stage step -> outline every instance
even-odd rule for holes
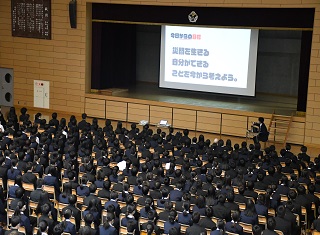
[[[293,118],[293,114],[290,116],[288,116],[273,114],[271,118],[268,130],[269,132],[269,141],[271,141],[275,143],[282,143],[284,147],[285,147],[288,136],[288,135]]]

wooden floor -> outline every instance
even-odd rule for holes
[[[217,108],[257,112],[264,113],[273,113],[291,116],[292,113],[296,114],[297,106],[297,97],[293,97],[269,94],[256,93],[256,97],[237,96],[217,94],[200,92],[196,92],[179,90],[159,88],[157,84],[140,82],[135,86],[126,90],[124,89],[114,93],[113,96],[120,97],[139,99],[157,101],[171,103],[184,104],[196,106],[201,106],[213,108]]]
[[[198,137],[200,134],[204,134],[205,139],[210,139],[212,143],[215,138],[222,139],[225,141],[229,138],[232,142],[232,146],[236,143],[240,144],[244,141],[246,141],[245,134],[244,132],[244,138],[238,137],[230,136],[211,133],[199,132],[190,131],[190,138],[194,137],[194,136]],[[311,157],[312,159],[316,157],[320,154],[320,147],[318,148],[312,147],[314,148],[308,148],[308,153]],[[42,118],[45,118],[48,122],[51,118],[51,114],[53,114],[49,111],[42,112]],[[297,155],[300,151],[301,145],[292,145],[292,152]],[[70,117],[71,114],[62,113],[58,113],[58,119],[65,118],[69,121]],[[28,110],[28,112],[32,118],[33,121],[34,119],[34,115],[40,110],[33,109],[32,110]],[[283,146],[283,145],[279,144],[275,144],[278,154]],[[98,120],[99,126],[103,127],[105,123],[105,120],[101,119]],[[8,111],[8,107],[2,107],[2,112],[5,116]],[[127,129],[131,129],[130,128],[131,123],[123,123],[123,126],[127,128]],[[76,117],[79,122],[81,118],[80,114],[75,114]],[[117,123],[116,121],[112,121],[113,126],[115,127]],[[248,139],[248,144],[253,143],[252,139]],[[19,108],[16,112],[19,117],[20,113],[20,110]],[[154,131],[158,128],[154,126],[151,127]],[[273,144],[272,142],[268,142],[266,146]],[[93,118],[88,118],[88,121],[91,122]],[[175,129],[175,131],[183,131],[181,130]],[[164,130],[162,131],[166,131],[168,130]]]

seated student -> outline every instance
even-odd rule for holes
[[[88,181],[86,177],[83,177],[79,180],[81,181],[81,185],[78,186],[76,190],[77,195],[79,196],[83,196],[85,197],[90,195],[89,187],[87,185],[87,181]]]
[[[16,159],[12,159],[11,162],[11,167],[12,168],[8,169],[7,174],[7,179],[15,180],[18,175],[22,176],[20,175],[22,175],[20,170],[17,167],[17,161]]]
[[[200,213],[198,212],[193,212],[192,217],[192,224],[191,226],[187,228],[185,235],[202,234],[206,235],[206,229],[202,227],[198,224],[200,219]]]
[[[134,214],[136,209],[134,205],[131,204],[127,206],[127,208],[126,217],[121,220],[120,222],[120,226],[128,227],[127,228],[128,232],[132,232],[134,231],[134,234],[138,235],[140,234],[139,229],[139,225],[137,220],[135,219]],[[130,228],[130,231],[129,230]]]
[[[225,233],[225,224],[224,220],[220,219],[218,219],[217,224],[217,229],[213,231],[211,231],[210,235],[225,235],[228,233]]]
[[[199,212],[201,216],[204,216],[205,215],[206,205],[205,198],[206,197],[199,195],[196,201],[196,203],[193,207],[193,212]]]
[[[232,220],[231,222],[227,222],[225,226],[225,230],[229,232],[235,233],[241,235],[243,235],[243,227],[238,223],[240,218],[240,214],[239,211],[235,211],[231,213]]]
[[[19,216],[12,216],[11,221],[11,225],[10,230],[8,230],[3,234],[8,235],[14,234],[21,235],[26,235],[23,233],[18,231],[18,230],[20,226],[20,220]]]
[[[66,209],[64,212],[64,221],[61,222],[61,223],[63,227],[63,232],[70,233],[72,235],[76,235],[76,227],[72,222],[71,224],[70,219],[72,215],[72,211],[70,209]]]
[[[83,211],[83,217],[90,213],[90,215],[91,213],[96,227],[98,227],[100,223],[101,213],[99,211],[97,201],[95,199],[91,199],[93,200],[90,200],[88,207]]]
[[[255,205],[255,208],[258,215],[267,216],[268,214],[268,206],[267,208],[266,203],[265,194],[259,194],[259,197],[258,195],[257,201]]]
[[[98,191],[98,195],[97,196],[102,198],[106,198],[110,199],[110,192],[111,182],[109,180],[105,180],[103,183],[103,189],[102,189]]]
[[[118,233],[117,229],[115,228],[113,224],[115,217],[114,213],[112,213],[108,212],[106,218],[105,222],[101,225],[99,227],[99,234],[102,235],[117,235]]]
[[[192,223],[192,214],[190,212],[190,206],[189,202],[183,202],[183,211],[182,213],[178,213],[178,222],[181,224],[191,225]]]
[[[141,224],[141,230],[146,230],[148,225],[150,224],[153,225],[153,231],[156,235],[160,235],[161,231],[160,227],[156,225],[157,216],[155,211],[150,210],[148,213],[148,221],[145,223]]]
[[[63,192],[59,195],[58,201],[61,203],[68,204],[68,199],[69,195],[72,195],[72,190],[71,185],[68,181],[68,183],[65,183],[63,188]]]
[[[169,192],[167,188],[163,188],[162,190],[161,188],[161,192],[162,196],[161,199],[157,199],[157,207],[160,208],[164,208],[165,203],[170,201],[169,198]]]
[[[240,221],[248,224],[252,224],[253,225],[258,224],[258,215],[256,211],[254,202],[250,199],[249,198],[246,202],[246,206],[244,211],[241,212],[240,217]]]
[[[267,230],[266,228],[263,232],[262,230],[262,234],[267,235],[277,235],[278,233],[274,231],[276,227],[276,222],[274,218],[275,217],[270,217],[269,219],[268,217],[267,224]]]
[[[15,192],[17,188],[22,187],[22,177],[19,175],[18,175],[15,180],[15,181],[14,185],[10,186],[9,189],[8,193],[8,197],[12,198],[16,198]]]
[[[180,232],[181,227],[179,223],[176,221],[177,213],[175,210],[171,210],[168,214],[168,216],[165,223],[164,224],[164,234],[169,234],[169,230],[173,227],[176,227]]]
[[[285,235],[289,235],[293,234],[292,227],[291,223],[290,222],[286,220],[285,215],[285,211],[286,213],[285,207],[282,205],[280,205],[277,209],[277,215],[278,216],[274,217],[275,221],[275,229],[278,230],[282,231],[284,234]]]
[[[79,233],[80,234],[84,233],[83,229],[86,228],[87,231],[88,229],[88,235],[95,235],[99,232],[97,230],[91,227],[91,225],[94,221],[94,216],[90,212],[86,214],[83,219],[84,219],[85,225],[85,226],[80,228]]]
[[[118,201],[117,203],[118,193],[114,191],[111,191],[110,196],[110,200],[105,203],[104,208],[107,209],[107,207],[111,204],[113,204],[115,208],[116,214],[116,216],[119,216],[120,212],[120,207]]]
[[[149,211],[154,211],[155,214],[156,212],[156,211],[153,205],[153,201],[151,197],[147,197],[145,200],[145,207],[141,208],[140,212],[140,216],[144,218],[147,218],[148,216]]]
[[[46,221],[44,220],[43,220],[39,222],[38,225],[38,230],[36,235],[44,235],[53,234],[51,233],[53,232],[49,233],[49,227]]]
[[[51,210],[51,208],[50,204],[44,204],[43,206],[42,204],[41,211],[42,215],[39,217],[38,222],[40,223],[41,221],[45,221],[48,227],[49,234],[52,234],[53,228],[55,225],[56,224],[54,220],[49,217]]]
[[[205,229],[209,229],[213,231],[216,230],[216,223],[212,220],[213,212],[211,207],[206,207],[205,216],[206,217],[201,218],[198,224],[202,227],[207,228]]]
[[[25,201],[20,200],[17,204],[17,206],[14,213],[14,216],[16,216],[20,218],[20,226],[21,226],[25,227],[26,231],[27,234],[31,234],[32,230],[32,225],[31,227],[30,219],[24,214],[25,212],[26,206],[24,202]]]
[[[252,228],[252,234],[255,235],[261,235],[262,234],[262,230],[260,226],[258,225],[253,225]]]
[[[319,232],[320,232],[320,216],[317,217],[319,218],[317,218],[313,221],[311,225],[311,229],[315,230]],[[320,207],[318,207],[318,214],[320,214]]]
[[[254,126],[256,126],[258,130],[258,135],[253,138],[254,142],[255,143],[259,143],[259,141],[266,142],[268,139],[269,133],[265,124],[264,123],[264,119],[263,117],[259,117],[258,122],[254,123]]]

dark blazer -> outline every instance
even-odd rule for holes
[[[197,224],[194,224],[188,228],[187,229],[185,235],[193,235],[197,234],[202,235],[206,235],[207,233],[206,234],[206,229],[202,227]]]
[[[291,226],[290,222],[287,221],[283,218],[281,218],[277,216],[275,218],[274,216],[276,223],[276,228],[274,229],[282,231],[285,234],[283,235],[288,235],[292,234],[291,231]]]
[[[182,224],[192,225],[192,215],[189,213],[185,215],[183,213],[179,213],[178,216],[178,221],[181,225]]]
[[[21,175],[21,171],[17,169],[13,169],[13,172],[10,168],[7,172],[7,178],[12,180],[16,180],[14,179],[19,175]]]
[[[183,192],[179,190],[173,189],[175,190],[170,191],[170,195],[169,196],[171,201],[181,201],[183,194]]]
[[[63,214],[64,213],[66,209],[70,209],[72,212],[73,217],[75,218],[76,226],[77,230],[79,229],[80,225],[81,215],[81,211],[79,209],[72,205],[69,205],[67,206],[62,209]]]
[[[202,227],[205,228],[213,230],[217,229],[216,228],[216,224],[213,220],[212,222],[212,219],[207,217],[206,215],[205,217],[201,218],[198,224]]]
[[[240,217],[240,221],[245,223],[254,225],[258,224],[258,216],[257,214],[252,217],[247,216],[243,213],[245,212],[241,212]]]
[[[40,196],[43,191],[43,190],[38,188],[38,189],[35,190],[30,193],[30,200],[37,202],[39,202]]]
[[[29,183],[34,185],[35,189],[36,187],[37,177],[33,174],[30,172],[26,172],[22,177],[22,181],[25,183]]]
[[[13,231],[17,231],[17,229],[13,229],[5,231],[5,233],[3,234],[8,235]],[[26,235],[24,233],[20,232],[18,232],[18,235]]]
[[[99,228],[99,235],[117,235],[118,233],[117,229],[115,227],[111,226],[110,225],[107,229],[102,226],[104,225],[100,225]]]
[[[66,226],[65,227],[64,232],[70,233],[72,235],[76,235],[76,228],[74,224],[69,221],[64,221],[66,222]]]
[[[169,231],[172,227],[176,227],[178,230],[180,235],[180,233],[181,227],[179,223],[175,221],[173,224],[168,221],[167,220],[164,224],[164,233],[167,234],[169,233]]]
[[[213,216],[214,216],[221,219],[225,219],[226,221],[230,221],[231,219],[231,213],[230,209],[229,209],[223,205],[219,204],[216,205],[212,207],[213,211]]]
[[[241,226],[237,223],[227,222],[225,226],[225,230],[229,232],[235,233],[241,235],[243,235],[243,227]]]

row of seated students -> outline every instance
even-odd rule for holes
[[[275,234],[275,229],[287,234],[300,234],[301,227],[311,227],[319,231],[318,213],[319,199],[315,194],[320,192],[319,157],[311,160],[304,145],[297,156],[292,153],[289,145],[278,154],[273,145],[261,151],[259,143],[247,146],[246,142],[232,146],[230,141],[216,140],[212,143],[202,135],[190,139],[188,130],[175,133],[173,128],[169,128],[169,134],[158,128],[155,134],[147,124],[140,131],[134,123],[129,130],[125,129],[119,121],[114,131],[110,120],[106,120],[104,128],[99,127],[97,119],[93,119],[92,124],[88,123],[84,113],[79,124],[74,116],[70,117],[69,123],[63,118],[59,121],[55,112],[47,125],[38,113],[34,121],[30,121],[26,110],[22,110],[19,120],[13,107],[7,117],[7,121],[0,120],[5,131],[0,134],[0,175],[3,187],[0,192],[0,219],[6,234],[15,233],[20,230],[27,234],[59,234],[65,233],[86,235],[91,234],[139,234],[144,231],[149,234],[224,234],[231,231],[236,234],[251,233]]]

